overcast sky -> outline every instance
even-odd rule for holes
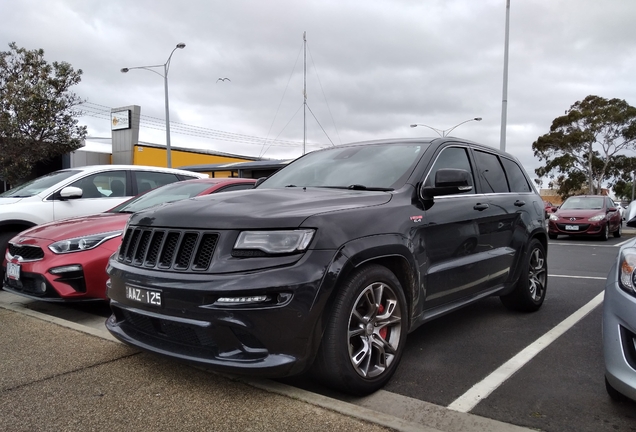
[[[90,137],[110,136],[109,109],[133,104],[141,106],[141,141],[165,144],[164,79],[144,69],[120,73],[122,67],[163,65],[178,42],[186,43],[185,49],[174,51],[168,77],[172,145],[269,158],[295,158],[303,153],[303,32],[307,33],[307,150],[367,139],[435,136],[433,129],[408,127],[415,122],[444,130],[471,118],[482,117],[483,122],[469,121],[450,134],[500,148],[506,5],[506,0],[180,0],[0,0],[0,50],[7,51],[10,41],[28,49],[42,48],[48,61],[65,61],[84,71],[82,82],[72,89],[87,102],[81,123],[87,125]],[[534,158],[531,146],[538,136],[548,132],[552,120],[587,95],[624,99],[636,106],[636,0],[511,0],[506,150],[519,158],[533,179],[540,162]]]

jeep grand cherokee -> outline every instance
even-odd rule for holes
[[[547,242],[543,202],[517,160],[509,155],[478,144],[449,137],[431,140],[401,139],[349,144],[306,154],[260,183],[255,189],[196,198],[140,212],[130,218],[120,249],[109,259],[109,295],[113,313],[106,326],[118,339],[140,348],[225,371],[278,378],[309,371],[329,386],[355,394],[365,394],[381,388],[395,371],[402,355],[407,335],[423,323],[490,295],[498,296],[509,309],[535,312],[543,304],[547,285]]]

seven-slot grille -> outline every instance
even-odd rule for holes
[[[39,260],[44,258],[44,252],[40,247],[36,246],[15,244],[9,243],[8,250],[9,248],[9,253],[13,256],[18,256],[22,257],[24,261],[32,261]]]
[[[204,271],[208,269],[218,240],[218,234],[213,232],[136,227],[129,227],[124,236],[118,256],[118,261],[138,267],[185,271],[189,270],[198,271]]]

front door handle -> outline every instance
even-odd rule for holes
[[[514,205],[520,207],[521,207],[525,205],[525,201],[520,200],[516,200],[518,201],[515,201]]]
[[[485,210],[489,208],[489,206],[487,203],[481,204],[483,203],[479,203],[472,207],[476,210],[481,211]]]

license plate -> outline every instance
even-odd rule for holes
[[[157,306],[161,306],[162,302],[161,296],[161,292],[142,288],[138,288],[134,287],[126,286],[126,298],[134,301],[149,305]]]
[[[579,230],[579,226],[577,225],[566,225],[565,228],[566,230],[577,231]]]
[[[15,263],[7,262],[7,277],[14,280],[19,280],[20,278],[20,264]]]

